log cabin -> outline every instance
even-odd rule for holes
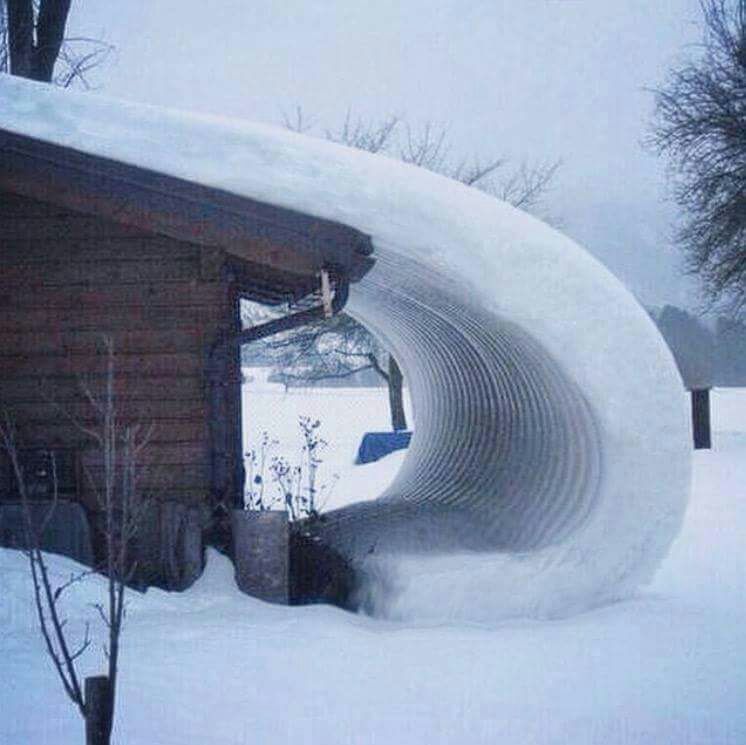
[[[50,471],[38,458],[53,451],[59,496],[78,510],[90,528],[94,556],[101,557],[100,507],[94,493],[103,467],[95,444],[85,432],[96,417],[87,393],[101,391],[109,358],[102,338],[110,339],[114,350],[115,396],[121,422],[145,422],[153,427],[141,489],[152,505],[140,551],[142,581],[169,587],[188,586],[201,567],[177,566],[184,541],[199,549],[212,515],[242,502],[244,485],[240,400],[240,344],[257,336],[256,330],[242,331],[238,304],[244,298],[270,305],[307,303],[318,295],[322,275],[335,293],[335,310],[342,306],[348,284],[361,278],[372,264],[370,238],[354,228],[239,196],[217,188],[0,128],[0,406],[11,413],[17,429],[18,447],[32,492],[42,500],[51,494]],[[0,463],[0,503],[19,499],[8,457]],[[297,324],[318,317],[319,304],[297,314]],[[282,321],[257,334],[264,335],[283,328]]]

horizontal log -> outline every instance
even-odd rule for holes
[[[90,262],[140,262],[147,263],[155,261],[190,261],[201,263],[202,252],[200,247],[188,243],[176,241],[167,237],[154,235],[146,238],[138,237],[86,237],[71,239],[59,239],[51,242],[25,239],[3,240],[3,266],[18,265],[29,265],[43,272],[42,266],[61,261]]]
[[[25,331],[93,331],[104,333],[131,330],[207,327],[207,331],[225,322],[226,311],[223,305],[174,306],[170,307],[161,305],[101,307],[97,310],[93,308],[57,308],[42,306],[44,293],[37,293],[40,304],[36,309],[23,310],[10,309],[0,314],[0,331],[6,332]]]
[[[195,280],[199,278],[199,263],[192,260],[170,260],[132,262],[126,261],[96,261],[82,262],[61,260],[42,264],[17,264],[3,265],[3,270],[0,276],[0,293],[5,286],[13,287],[18,286],[32,288],[51,286],[103,284],[134,284],[157,281],[161,282]]]
[[[106,373],[109,361],[105,355],[80,355],[34,356],[0,357],[0,377],[18,377],[22,375],[52,378],[56,375],[77,375]],[[201,373],[205,364],[204,355],[195,353],[163,353],[159,354],[116,354],[115,372],[140,373],[145,377],[150,376],[181,375],[192,376]]]
[[[199,419],[208,419],[207,405],[203,398],[197,399],[164,399],[144,401],[133,401],[125,398],[116,401],[116,410],[117,418],[126,423],[138,422],[158,426],[160,420]],[[27,403],[16,402],[12,406],[13,415],[18,422],[38,422],[63,420],[72,418],[76,422],[81,422],[87,427],[95,427],[100,424],[102,417],[90,402],[67,402],[63,405],[44,401]]]
[[[61,214],[47,214],[28,216],[15,216],[0,221],[0,240],[27,240],[50,241],[61,239],[120,237],[125,236],[147,238],[151,233],[122,223],[72,212]]]
[[[10,287],[0,288],[0,309],[37,309],[42,302],[45,308],[58,310],[70,309],[78,313],[89,309],[98,312],[105,309],[141,307],[157,308],[167,312],[172,308],[228,305],[229,289],[228,283],[196,281],[191,281],[161,283],[145,282],[139,285],[108,285],[81,287],[45,287],[41,296],[31,294],[24,288]]]
[[[205,395],[204,375],[186,376],[166,376],[145,378],[137,373],[128,375],[118,374],[114,382],[114,393],[116,397],[124,396],[133,401],[147,401],[165,399],[198,399]],[[0,379],[0,401],[7,405],[11,405],[16,402],[28,402],[53,401],[58,403],[73,402],[83,402],[85,397],[81,387],[81,380],[76,376],[57,376],[52,378],[34,377],[8,378]],[[106,383],[106,377],[102,374],[96,378],[86,377],[88,386],[95,396],[100,396]]]
[[[17,421],[18,442],[22,447],[51,446],[83,448],[90,447],[92,441],[90,437],[70,422],[60,420],[48,421]],[[203,420],[172,419],[174,420],[160,419],[153,430],[152,443],[182,443],[208,442],[208,423]]]
[[[70,210],[64,207],[54,205],[50,203],[37,200],[26,197],[10,192],[2,190],[0,193],[0,216],[24,216],[31,217],[69,214]]]
[[[140,498],[145,499],[152,499],[160,502],[175,501],[188,506],[203,506],[210,503],[210,488],[206,485],[195,487],[182,487],[175,485],[168,489],[162,488],[151,488],[147,487],[140,491]],[[93,491],[89,488],[80,492],[78,498],[93,519],[101,519],[102,509]]]
[[[161,443],[155,442],[147,445],[137,458],[137,464],[144,467],[150,467],[180,465],[198,465],[202,466],[210,463],[210,449],[207,443]],[[85,467],[100,467],[103,463],[103,453],[99,448],[91,447],[82,451],[80,455],[80,464]],[[116,461],[118,465],[122,464],[124,455],[120,451]]]
[[[85,330],[77,331],[52,330],[47,333],[30,333],[22,331],[0,331],[0,357],[27,355],[59,355],[63,354],[86,355],[107,354],[100,332]],[[130,331],[123,330],[111,335],[116,354],[184,353],[182,352],[204,353],[208,346],[204,336],[203,326],[184,329],[162,329]]]
[[[140,474],[139,481],[139,490],[157,491],[165,495],[175,489],[188,490],[205,489],[209,488],[210,474],[209,464],[194,464],[160,465],[143,469]],[[82,494],[95,494],[95,489],[100,489],[105,482],[105,471],[103,467],[97,466],[86,467],[80,490]],[[115,480],[120,483],[123,477],[123,469],[115,466],[114,471]]]

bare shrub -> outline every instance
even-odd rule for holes
[[[138,566],[129,553],[131,544],[139,528],[146,507],[139,487],[144,468],[142,462],[153,428],[122,422],[115,394],[115,363],[113,343],[106,337],[104,341],[107,366],[103,391],[98,395],[81,379],[81,388],[96,416],[95,427],[69,417],[95,444],[103,466],[100,480],[87,470],[88,479],[104,517],[104,535],[106,554],[103,565],[97,567],[106,577],[106,596],[93,607],[106,630],[107,642],[104,647],[107,674],[103,697],[96,699],[95,705],[87,699],[76,661],[91,647],[90,622],[85,623],[84,631],[76,641],[59,603],[65,592],[96,570],[85,570],[73,575],[62,584],[55,584],[50,573],[47,559],[42,550],[44,533],[54,517],[59,500],[57,469],[53,450],[49,455],[53,484],[50,503],[41,522],[33,518],[28,483],[20,457],[17,430],[8,412],[0,426],[0,443],[9,456],[24,514],[25,542],[39,626],[48,655],[66,694],[90,727],[94,720],[98,738],[94,742],[109,743],[113,723],[119,667],[120,643],[125,614],[127,585]],[[90,686],[92,691],[100,692],[102,688]]]

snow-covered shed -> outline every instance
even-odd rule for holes
[[[620,282],[572,240],[529,215],[464,185],[405,164],[271,127],[124,103],[0,77],[0,189],[20,195],[6,201],[10,226],[36,225],[42,274],[23,250],[24,235],[8,233],[0,250],[9,278],[0,297],[11,343],[27,345],[3,357],[4,381],[35,379],[46,369],[58,375],[64,361],[51,323],[63,321],[70,330],[85,316],[91,331],[107,319],[120,324],[119,351],[129,350],[129,373],[141,375],[149,363],[163,378],[184,371],[184,393],[148,382],[140,398],[186,439],[163,443],[184,500],[217,498],[238,488],[235,357],[224,362],[222,409],[209,409],[205,356],[217,339],[236,330],[235,293],[302,294],[314,288],[317,273],[327,266],[342,289],[351,281],[346,311],[367,325],[396,356],[408,384],[416,426],[402,469],[379,499],[330,512],[315,536],[356,565],[360,603],[378,613],[419,618],[491,618],[507,614],[559,615],[623,596],[651,577],[678,532],[687,502],[691,462],[689,403],[672,355],[646,312]],[[83,370],[96,361],[83,334],[68,341]],[[228,436],[207,433],[214,421],[227,422]],[[144,355],[138,330],[158,342]],[[61,242],[64,224],[79,226]],[[68,258],[71,245],[83,252],[78,260]]]
[[[155,520],[183,520],[188,508],[201,508],[193,524],[204,526],[203,516],[221,503],[230,508],[242,500],[243,468],[240,426],[239,303],[242,298],[273,304],[317,293],[322,270],[328,273],[332,289],[360,278],[370,264],[371,241],[359,231],[340,224],[247,198],[192,180],[171,176],[149,165],[147,133],[142,131],[137,144],[143,163],[126,163],[111,156],[103,146],[91,152],[33,131],[39,119],[29,115],[27,127],[0,122],[0,404],[13,415],[30,486],[41,498],[52,490],[51,473],[40,452],[54,450],[61,497],[82,503],[95,527],[99,506],[94,491],[102,470],[99,451],[84,430],[98,417],[83,387],[99,396],[108,365],[104,335],[113,343],[119,421],[154,425],[147,461],[155,466],[143,472],[143,491],[158,497],[161,508]],[[4,79],[0,83],[0,107],[45,100],[45,90],[27,81]],[[17,498],[6,457],[0,482],[0,501]],[[102,125],[79,117],[75,124],[82,129]],[[179,532],[178,524],[154,532]],[[55,111],[44,112],[53,122]]]

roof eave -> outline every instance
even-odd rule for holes
[[[254,200],[218,189],[139,167],[6,131],[0,129],[0,188],[85,213],[98,215],[145,230],[201,245],[219,247],[236,257],[285,275],[314,276],[323,268],[345,275],[351,282],[359,279],[371,266],[372,243],[370,237],[351,227]]]

